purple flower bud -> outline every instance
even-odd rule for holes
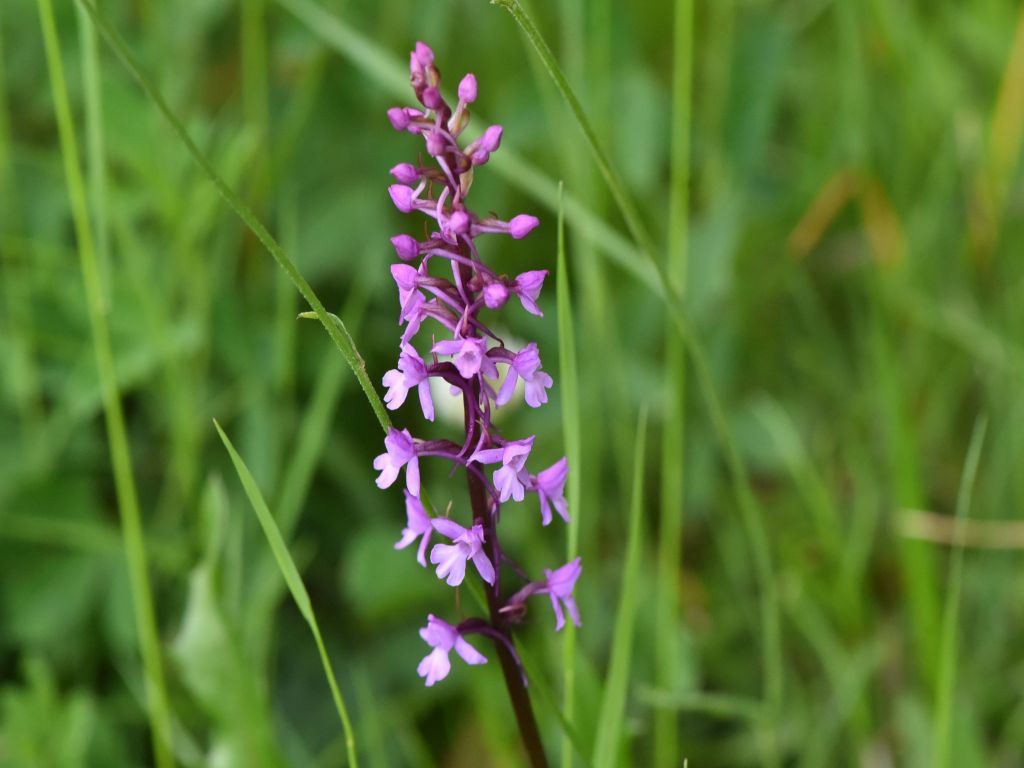
[[[410,117],[405,109],[398,107],[394,107],[387,111],[388,118],[395,130],[402,131],[407,129],[411,121]]]
[[[422,103],[429,109],[437,110],[443,107],[445,103],[439,91],[436,87],[430,86],[424,89],[421,98]]]
[[[458,97],[460,101],[467,104],[472,103],[477,99],[477,82],[475,77],[472,73],[468,73],[460,82],[458,88]]]
[[[509,296],[509,290],[502,282],[491,282],[486,285],[483,290],[483,297],[485,305],[491,309],[498,309],[504,305],[507,301]]]
[[[470,159],[472,164],[475,166],[480,166],[485,164],[489,161],[490,153],[481,149],[473,152]]]
[[[417,668],[418,675],[425,678],[425,683],[428,687],[445,678],[450,671],[449,653],[453,648],[466,663],[472,665],[484,664],[487,660],[463,638],[457,628],[431,614],[428,617],[428,625],[420,630],[420,636],[433,650],[420,663]]]
[[[412,56],[421,67],[426,68],[430,67],[433,63],[434,59],[434,52],[429,46],[419,40],[415,45],[415,49],[412,53]]]
[[[388,190],[389,194],[394,204],[398,210],[404,213],[409,213],[414,209],[415,191],[409,186],[398,184],[389,186]]]
[[[509,223],[509,232],[514,239],[519,240],[525,237],[534,229],[539,225],[539,220],[534,216],[525,214],[521,214],[514,217]]]
[[[390,173],[399,183],[407,185],[411,185],[417,182],[420,177],[420,175],[415,166],[409,163],[400,163],[390,169]]]
[[[406,261],[413,259],[418,255],[420,250],[418,241],[411,236],[404,234],[393,236],[390,241],[395,249],[398,257]]]
[[[478,147],[491,154],[499,148],[503,132],[502,125],[492,125],[486,129],[484,133],[477,143]]]
[[[436,157],[444,154],[447,148],[447,144],[440,132],[432,131],[426,138],[426,146],[428,154],[433,157]]]
[[[454,211],[450,217],[448,223],[448,228],[449,232],[455,235],[465,235],[469,232],[471,220],[467,213],[463,211]]]

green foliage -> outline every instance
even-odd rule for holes
[[[1005,552],[974,547],[972,535],[1023,510],[1024,280],[1019,65],[1024,49],[1019,9],[1007,3],[694,3],[690,30],[686,3],[521,2],[270,0],[53,3],[48,52],[67,77],[52,76],[35,3],[0,4],[0,766],[152,765],[152,725],[171,733],[162,760],[188,766],[450,765],[519,765],[523,758],[495,659],[425,690],[415,673],[425,615],[476,616],[471,592],[457,596],[393,545],[404,521],[400,493],[376,490],[371,465],[388,418],[427,437],[451,436],[449,424],[422,424],[414,408],[385,412],[376,382],[394,362],[398,329],[387,236],[417,230],[387,203],[387,168],[418,153],[416,140],[390,131],[383,110],[408,100],[405,55],[416,38],[433,44],[449,87],[467,70],[481,83],[476,126],[503,123],[504,143],[474,184],[487,209],[542,217],[525,250],[494,239],[484,256],[505,272],[550,268],[543,319],[505,312],[510,334],[537,342],[556,383],[550,408],[502,413],[510,433],[537,433],[536,465],[570,455],[573,526],[540,526],[531,503],[506,509],[507,550],[530,573],[582,554],[581,629],[556,634],[544,599],[533,601],[519,639],[549,757],[568,765],[704,766],[1017,765],[1024,750],[1020,537],[997,540]],[[466,500],[439,467],[424,463],[424,482],[436,508],[460,516]],[[636,413],[650,405],[646,461],[635,461]],[[146,690],[161,670],[166,677],[166,715]],[[359,754],[338,723],[341,690]],[[971,425],[989,418],[983,453]],[[226,454],[212,419],[237,441]]]

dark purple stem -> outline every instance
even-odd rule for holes
[[[525,684],[525,679],[513,654],[514,645],[511,636],[510,628],[505,615],[501,613],[500,584],[499,568],[502,561],[502,554],[497,538],[493,515],[488,513],[487,494],[478,476],[468,471],[467,476],[469,492],[475,523],[483,524],[485,531],[485,538],[490,545],[490,557],[495,566],[496,575],[493,589],[486,589],[492,629],[501,639],[491,633],[499,660],[506,686],[515,715],[522,740],[532,768],[549,768]]]
[[[501,611],[500,569],[503,559],[496,528],[497,502],[492,515],[483,476],[480,472],[467,471],[468,489],[473,512],[474,524],[481,524],[485,532],[485,540],[489,546],[489,556],[495,568],[495,581],[492,589],[486,589],[491,627],[502,639],[494,638],[494,643],[523,744],[533,768],[548,768],[548,763],[541,740],[539,731],[526,688],[525,679],[520,669],[507,618]],[[465,428],[468,435],[474,429],[480,397],[480,379],[476,378],[463,393],[465,413]],[[467,463],[467,470],[473,470],[475,462]]]

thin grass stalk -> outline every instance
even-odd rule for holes
[[[940,666],[937,673],[937,690],[935,700],[933,764],[936,768],[948,768],[952,763],[951,749],[958,648],[958,627],[964,568],[964,548],[962,540],[954,545],[947,580],[947,598],[943,613],[940,646]],[[987,425],[987,418],[979,416],[975,422],[965,461],[958,494],[955,515],[957,528],[962,531],[968,520],[968,515]]]
[[[100,64],[96,31],[81,8],[77,8],[81,66],[85,96],[85,139],[87,162],[87,181],[97,259],[103,291],[104,311],[110,312],[111,290],[111,269],[110,238],[107,196],[107,170],[104,130]]]
[[[900,379],[899,366],[886,323],[885,287],[882,275],[875,275],[871,288],[872,296],[869,337],[873,368],[871,374],[884,431],[888,462],[889,479],[896,505],[901,508],[921,508],[923,497],[915,436],[908,411],[907,396]],[[936,672],[939,666],[939,643],[941,611],[935,555],[927,543],[903,538],[898,544],[901,573],[908,607],[908,616],[916,670],[930,691],[936,691]]]
[[[664,419],[661,454],[661,497],[656,595],[655,678],[658,686],[672,690],[679,679],[679,582],[681,565],[684,509],[686,368],[684,352],[675,333],[672,318],[666,318],[665,346]],[[688,262],[690,156],[690,107],[692,84],[693,0],[676,0],[674,9],[671,150],[667,254],[667,269],[682,295],[685,291]],[[675,767],[679,753],[678,714],[669,708],[655,711],[654,736],[654,765],[658,768]]]
[[[144,670],[154,758],[157,768],[173,768],[174,760],[171,751],[171,718],[160,655],[160,644],[148,571],[148,563],[136,490],[133,477],[130,451],[117,383],[113,352],[105,314],[101,281],[91,228],[85,183],[79,163],[74,124],[65,81],[59,41],[51,0],[37,0],[43,34],[68,192],[78,247],[94,349],[102,392],[108,440],[132,595],[136,626]]]
[[[584,507],[577,502],[581,498],[582,450],[581,425],[581,411],[574,323],[565,248],[564,211],[560,206],[557,227],[557,282],[556,286],[558,317],[559,353],[562,393],[562,421],[567,460],[573,469],[568,478],[568,498],[576,500],[576,507],[568,525],[566,562],[574,560],[579,555],[581,518]],[[571,725],[574,721],[575,698],[576,646],[576,626],[570,621],[564,629],[563,652],[563,676],[564,685],[562,710],[567,723]],[[561,749],[561,762],[564,768],[570,768],[573,760],[574,745],[567,732],[563,737]]]
[[[564,225],[564,185],[559,181],[559,198],[557,244],[557,288],[560,367],[563,388],[562,409],[564,441],[571,470],[567,489],[575,505],[567,536],[567,562],[572,560],[580,553],[581,509],[592,509],[597,484],[594,477],[586,486],[588,498],[584,498],[581,410],[577,373],[574,329],[569,288]],[[570,181],[587,198],[593,187],[587,178],[588,168],[574,131],[560,117],[560,102],[550,87],[545,88],[542,64],[536,57],[529,57],[537,85],[549,97],[546,101],[549,126],[559,126],[563,172]],[[560,0],[559,7],[562,53],[572,77],[581,82],[585,75],[585,16],[582,0]],[[563,712],[570,723],[574,722],[576,710],[576,664],[577,628],[571,623],[564,629],[563,650]],[[604,332],[606,314],[596,310],[594,301],[586,301],[587,323],[592,330],[588,347],[592,352],[600,344],[608,343],[607,355],[617,360],[613,336]],[[582,281],[592,297],[599,267],[587,242],[573,239],[576,272],[586,276]],[[609,444],[602,433],[605,425],[592,420],[588,425],[588,445],[595,446],[590,464],[600,467],[603,459],[601,446]],[[573,768],[574,750],[567,732],[562,739],[559,759],[562,768]],[[587,534],[594,529],[588,517]],[[586,552],[592,537],[586,535]]]
[[[611,768],[618,764],[629,684],[636,624],[640,562],[643,549],[642,515],[647,419],[646,405],[638,416],[634,449],[632,493],[619,600],[615,618],[609,666],[606,677],[597,732],[593,749],[595,768]]]
[[[27,245],[15,245],[4,242],[0,244],[0,282],[4,284],[7,315],[0,319],[9,324],[11,338],[22,338],[17,348],[20,355],[23,384],[17,399],[24,443],[30,450],[33,458],[46,456],[46,431],[42,428],[45,415],[35,353],[31,301],[33,282],[27,269],[25,278],[16,279],[15,259],[29,249]],[[5,240],[22,239],[22,212],[18,202],[12,152],[13,147],[7,91],[3,35],[3,13],[0,11],[0,232]]]

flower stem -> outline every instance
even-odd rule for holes
[[[467,472],[468,489],[475,523],[483,525],[495,571],[495,580],[493,588],[486,588],[491,624],[495,631],[504,636],[505,640],[493,639],[509,696],[515,715],[521,738],[532,768],[549,768],[527,691],[524,677],[510,649],[514,647],[509,625],[504,615],[500,613],[500,576],[501,552],[496,533],[495,515],[490,513],[487,491],[479,475],[472,472]],[[475,416],[469,397],[479,398],[479,381],[473,383],[473,393],[464,393],[467,432],[472,428],[470,421]]]
[[[514,711],[521,738],[532,768],[548,768],[548,763],[541,741],[539,732],[521,671],[507,645],[511,645],[512,641],[507,622],[500,612],[500,601],[497,587],[498,581],[496,576],[495,589],[486,589],[492,627],[507,638],[507,644],[496,639],[494,643],[511,703]],[[492,560],[497,547],[494,535],[495,529],[488,514],[486,492],[479,478],[471,473],[467,473],[470,496],[474,514],[474,522],[484,522],[487,537],[492,543]],[[501,560],[495,560],[496,573]]]

